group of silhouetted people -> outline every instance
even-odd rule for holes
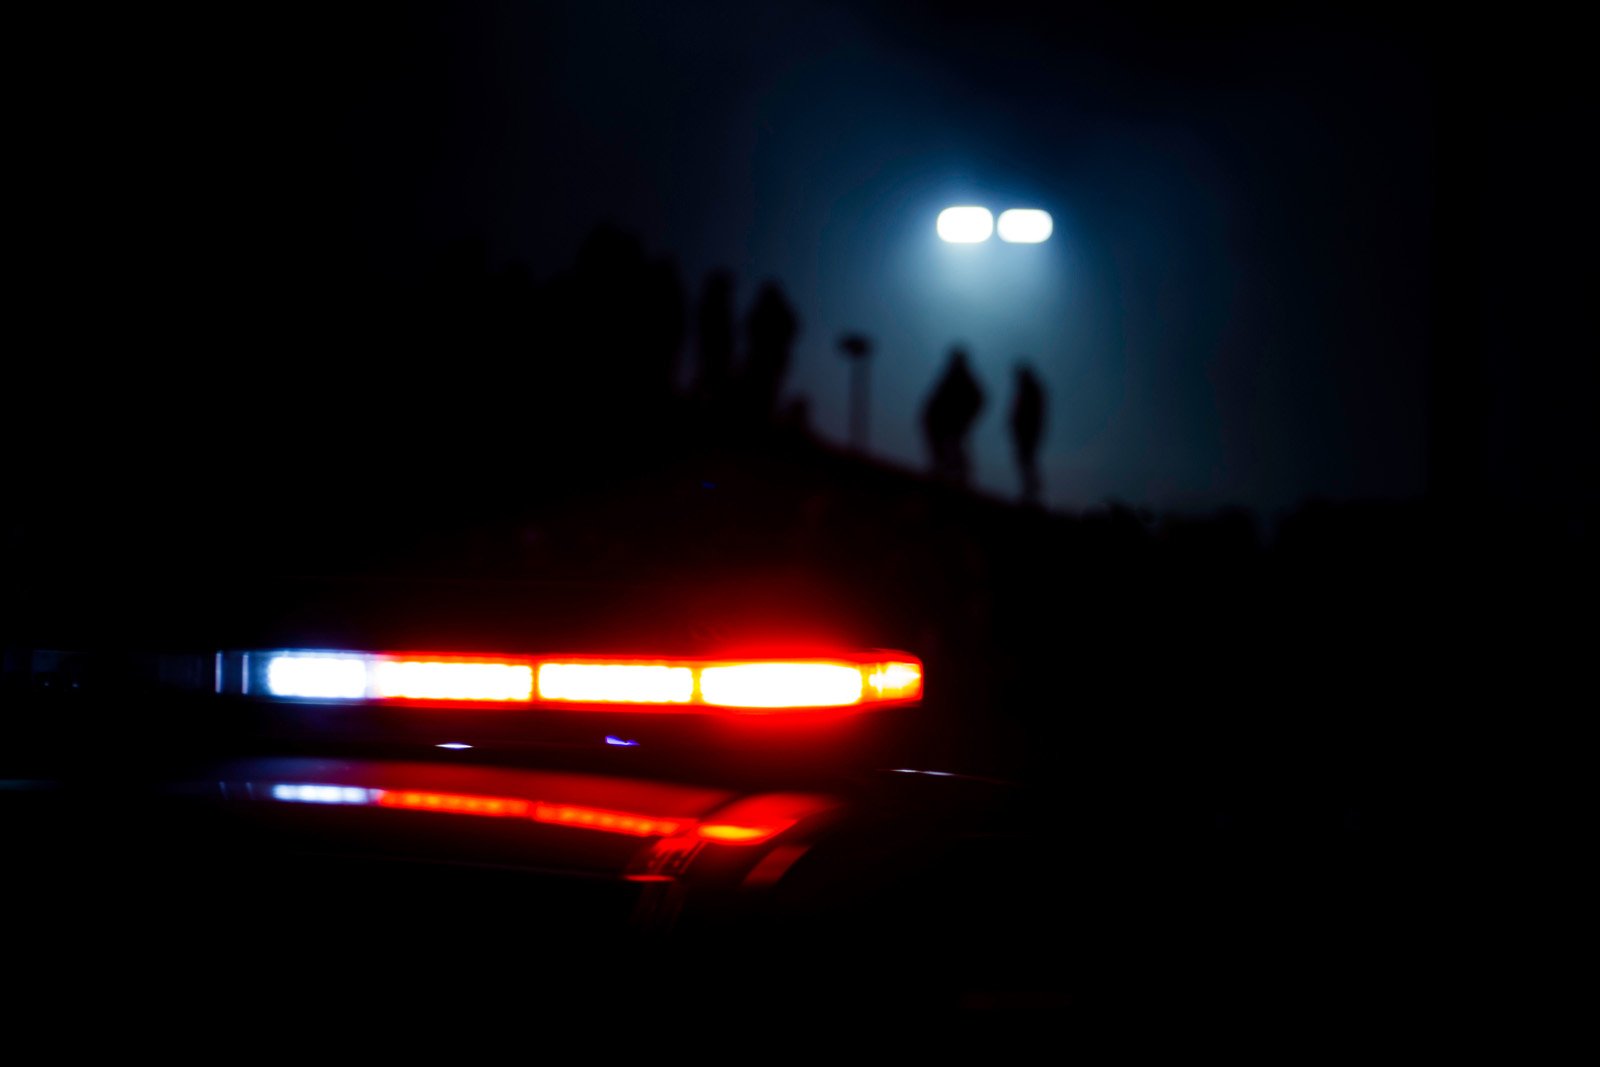
[[[760,288],[746,317],[743,359],[736,362],[735,278],[729,271],[716,269],[706,277],[697,312],[695,397],[707,413],[726,415],[736,413],[758,420],[771,420],[778,412],[778,401],[800,325],[797,316],[778,285],[769,281]],[[936,477],[963,487],[970,479],[967,439],[985,404],[984,390],[970,368],[966,348],[953,347],[946,367],[923,409],[921,422]],[[1017,364],[1009,426],[1025,502],[1036,503],[1042,492],[1037,455],[1044,431],[1046,398],[1041,380],[1027,363]],[[840,350],[859,363],[872,353],[872,340],[861,334],[847,334],[839,340]],[[852,435],[864,437],[864,430],[853,423],[865,414],[852,411]]]
[[[953,348],[945,370],[923,410],[922,423],[936,477],[965,486],[970,475],[966,440],[984,405],[984,391],[969,367],[967,350],[959,346]],[[1041,381],[1028,364],[1017,365],[1010,426],[1017,464],[1022,478],[1024,501],[1037,502],[1042,487],[1036,459],[1044,428],[1045,398]]]
[[[799,327],[798,318],[777,284],[769,281],[758,292],[747,316],[744,359],[735,366],[734,277],[722,269],[708,275],[698,308],[696,397],[708,412],[725,414],[739,412],[753,418],[770,420],[777,412],[781,389]],[[960,346],[953,347],[946,367],[922,411],[922,425],[936,477],[963,487],[971,480],[966,441],[985,404],[984,390],[970,369],[968,352]],[[1018,363],[1009,425],[1025,502],[1037,503],[1042,489],[1037,454],[1043,436],[1046,400],[1043,385],[1031,366]],[[852,334],[840,339],[841,350],[858,362],[871,353],[872,344],[864,335]]]

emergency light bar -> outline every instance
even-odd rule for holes
[[[243,654],[243,691],[289,700],[356,702],[585,706],[600,705],[689,710],[716,708],[745,714],[912,703],[922,698],[922,662],[903,653],[876,651],[853,656],[821,659],[675,659],[571,656],[511,657],[284,650]]]

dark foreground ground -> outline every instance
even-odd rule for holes
[[[1552,624],[1574,553],[1493,528],[1450,525],[1421,507],[1309,507],[1266,544],[1247,515],[1165,520],[1116,507],[1074,518],[1021,509],[778,440],[741,452],[691,452],[597,492],[565,486],[556,506],[505,509],[466,523],[446,509],[364,514],[318,509],[176,509],[145,526],[132,512],[93,526],[80,508],[24,526],[7,646],[86,650],[48,683],[11,671],[6,695],[8,879],[19,953],[72,1004],[145,1020],[174,997],[256,1026],[301,1016],[307,995],[345,1021],[436,1008],[495,1022],[599,1011],[834,1017],[837,1012],[987,1019],[1045,1016],[1150,1033],[1180,1025],[1340,1027],[1431,1012],[1498,950],[1497,901],[1517,862],[1511,785],[1525,756],[1501,732],[1547,705],[1579,638]],[[638,936],[602,920],[623,913],[604,889],[447,865],[295,858],[152,790],[225,755],[307,751],[376,758],[406,744],[376,731],[330,743],[199,721],[131,673],[136,652],[266,647],[457,648],[625,647],[668,621],[699,642],[752,633],[912,650],[927,661],[927,700],[871,747],[775,760],[782,774],[848,791],[858,817],[784,908],[745,926],[712,912],[666,936]],[[650,766],[648,776],[691,782],[766,773],[706,749]],[[914,795],[880,783],[891,769],[952,771],[958,776]],[[552,757],[507,744],[484,760],[536,766]]]

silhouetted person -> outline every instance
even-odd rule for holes
[[[747,321],[748,346],[743,375],[751,408],[748,414],[757,419],[771,419],[776,412],[778,396],[790,361],[791,348],[800,328],[797,317],[777,282],[768,281],[761,287]]]
[[[697,324],[697,365],[695,391],[702,401],[715,408],[726,402],[731,381],[734,340],[733,275],[725,270],[717,270],[708,275],[699,302]]]
[[[958,346],[953,348],[945,371],[923,410],[923,426],[932,457],[934,473],[941,478],[965,485],[969,471],[965,440],[984,403],[983,391],[969,369],[966,350]]]
[[[1019,364],[1016,371],[1015,390],[1010,418],[1010,426],[1018,466],[1023,482],[1023,501],[1036,504],[1040,491],[1040,481],[1037,465],[1037,452],[1043,433],[1045,410],[1045,394],[1041,383],[1028,364]]]

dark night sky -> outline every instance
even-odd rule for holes
[[[614,220],[678,262],[693,297],[710,267],[735,269],[742,306],[766,277],[783,282],[804,320],[789,389],[809,396],[819,432],[843,439],[847,372],[832,343],[846,329],[877,337],[872,442],[878,455],[921,467],[916,415],[952,341],[968,343],[990,400],[974,437],[980,483],[1009,496],[1017,487],[1004,430],[1014,361],[1034,360],[1051,392],[1044,478],[1050,503],[1075,508],[1113,497],[1166,509],[1240,503],[1272,514],[1308,498],[1416,497],[1429,481],[1429,365],[1438,343],[1439,227],[1463,198],[1442,202],[1441,115],[1459,101],[1441,99],[1443,38],[1420,19],[1342,7],[1268,15],[1226,5],[1195,15],[1150,5],[1093,5],[1042,16],[1025,4],[786,3],[570,3],[382,6],[333,16],[255,4],[199,15],[118,14],[90,25],[41,29],[57,46],[52,92],[80,121],[44,121],[42,157],[88,151],[94,163],[45,176],[66,220],[97,216],[47,255],[68,260],[96,241],[136,263],[143,247],[184,247],[265,277],[289,261],[299,273],[417,276],[443,241],[480,235],[497,262],[524,261],[538,278],[561,271],[595,222]],[[938,209],[959,201],[1049,208],[1058,233],[1042,247],[941,245],[932,234]],[[1542,386],[1533,386],[1502,423],[1530,425]],[[179,273],[173,287],[211,284]]]
[[[1023,355],[1038,363],[1052,392],[1045,469],[1051,502],[1079,506],[1112,496],[1161,507],[1288,506],[1305,496],[1393,496],[1419,493],[1423,478],[1432,105],[1418,44],[1399,29],[1347,21],[1237,19],[1218,26],[1081,17],[1031,23],[1022,9],[934,10],[914,18],[886,6],[794,3],[770,5],[536,5],[430,22],[380,50],[381,75],[358,88],[356,193],[371,233],[405,240],[483,233],[498,257],[526,259],[541,276],[562,266],[591,222],[608,216],[676,255],[690,281],[717,264],[736,269],[745,299],[762,278],[782,279],[806,320],[790,387],[811,397],[819,430],[843,438],[846,368],[831,346],[840,331],[862,328],[879,339],[873,419],[878,452],[909,464],[923,461],[915,415],[953,340],[969,343],[990,401],[974,439],[980,482],[1008,493],[1015,483],[1004,431],[1012,364]],[[1058,237],[1043,248],[942,246],[931,225],[941,206],[964,201],[1045,206],[1058,217]]]

